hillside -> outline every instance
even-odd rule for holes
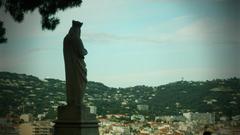
[[[101,83],[89,81],[85,96],[85,103],[88,105],[92,105],[97,106],[97,111],[98,115],[122,113],[127,114],[143,114],[152,116],[163,115],[177,115],[187,111],[198,112],[214,112],[218,115],[226,115],[231,116],[240,114],[240,108],[238,107],[240,103],[240,78],[232,78],[228,79],[219,79],[201,82],[185,81],[180,81],[158,86],[159,87],[139,86],[124,88],[110,88]],[[4,72],[0,72],[0,116],[3,116],[10,112],[17,114],[26,113],[31,113],[35,115],[40,114],[46,114],[46,118],[55,118],[56,114],[56,108],[58,105],[65,104],[65,82],[57,79],[50,79],[40,80],[39,78],[29,75]],[[149,111],[146,112],[137,110],[137,105],[149,105]]]

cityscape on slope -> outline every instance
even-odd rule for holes
[[[240,108],[238,107],[240,103],[240,79],[235,77],[234,78],[209,80],[205,81],[188,81],[182,80],[155,87],[141,85],[127,88],[114,88],[108,87],[101,83],[97,82],[88,82],[84,100],[85,104],[90,108],[91,113],[97,114],[99,121],[99,128],[100,134],[162,134],[166,133],[173,134],[196,134],[208,130],[212,132],[227,133],[239,133],[240,119]],[[1,130],[0,134],[5,134],[8,132],[14,132],[22,134],[26,133],[21,129],[32,129],[27,132],[33,132],[33,129],[49,129],[37,132],[47,132],[52,133],[52,121],[56,119],[56,111],[58,106],[66,104],[65,89],[65,82],[57,79],[49,79],[40,80],[39,78],[29,75],[4,72],[0,72],[0,114],[1,118],[0,122]],[[11,128],[3,128],[5,127],[13,127]]]

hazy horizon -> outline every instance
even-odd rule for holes
[[[125,88],[138,86],[142,86],[145,85],[143,86],[155,87],[168,84],[171,83],[177,82],[179,81],[183,81],[192,82],[190,81],[197,82],[201,82],[210,81],[218,79],[223,80],[234,78],[237,77],[235,78],[240,78],[240,77],[232,76],[234,77],[224,78],[215,78],[204,80],[187,80],[183,78],[185,77],[183,77],[178,80],[174,80],[170,82],[155,84],[157,85],[152,85],[140,84],[136,84],[132,86],[122,86],[124,87],[116,86],[111,86],[104,84],[106,83],[100,82],[102,81],[89,80],[87,81],[101,83],[107,86],[107,87],[118,88]],[[6,72],[16,74],[14,73],[19,74],[23,74],[32,76],[37,77],[41,80],[44,81],[42,80],[51,79],[57,79],[61,81],[65,81],[65,80],[57,78],[50,77],[42,78],[39,77],[31,74],[21,73],[12,72],[6,71],[0,71],[0,73],[2,72]]]
[[[63,80],[65,80],[65,76],[63,54],[63,39],[71,26],[72,20],[78,20],[83,22],[82,33],[83,44],[88,51],[85,61],[87,65],[88,73],[87,80],[99,82],[111,87],[129,87],[139,85],[155,86],[181,80],[182,76],[186,80],[200,81],[236,77],[240,77],[240,30],[239,26],[240,18],[240,8],[237,0],[205,0],[201,1],[177,0],[168,1],[166,0],[116,1],[104,0],[100,1],[94,0],[83,1],[81,7],[69,9],[56,13],[61,22],[54,31],[41,30],[41,18],[37,10],[26,15],[22,23],[17,23],[7,14],[3,13],[3,9],[0,10],[0,20],[3,20],[6,28],[6,36],[9,41],[5,44],[0,44],[0,71],[6,71],[37,76],[42,79],[48,77]]]

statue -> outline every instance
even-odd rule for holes
[[[91,114],[89,108],[83,104],[83,98],[86,87],[87,81],[87,72],[86,65],[84,61],[85,54],[87,56],[87,51],[84,47],[82,41],[80,37],[81,33],[81,27],[83,23],[73,20],[72,25],[67,35],[65,36],[63,44],[63,49],[65,65],[66,87],[67,105],[58,106],[57,115],[57,119],[54,126],[54,135],[99,135],[98,126],[98,121],[95,114]]]
[[[84,58],[86,54],[87,56],[87,51],[84,47],[81,38],[80,39],[81,33],[81,27],[83,23],[76,21],[72,20],[72,26],[67,34],[64,39],[64,49],[63,47],[65,65],[66,85],[67,104],[71,106],[71,105],[78,106],[76,105],[81,105],[83,101],[84,92],[86,87],[87,81],[87,77],[86,79],[87,74],[86,63],[85,65]]]

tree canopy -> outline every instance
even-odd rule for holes
[[[61,10],[65,10],[66,8],[70,8],[80,6],[82,2],[82,0],[0,0],[0,8],[4,8],[5,13],[9,13],[15,21],[21,23],[24,19],[24,14],[31,12],[33,12],[37,8],[42,18],[41,22],[42,28],[42,29],[53,30],[56,28],[56,27],[60,22],[59,18],[57,18],[54,16],[57,12]],[[7,39],[5,36],[6,30],[4,27],[4,23],[1,19],[0,22],[0,43],[3,43],[7,41]]]

